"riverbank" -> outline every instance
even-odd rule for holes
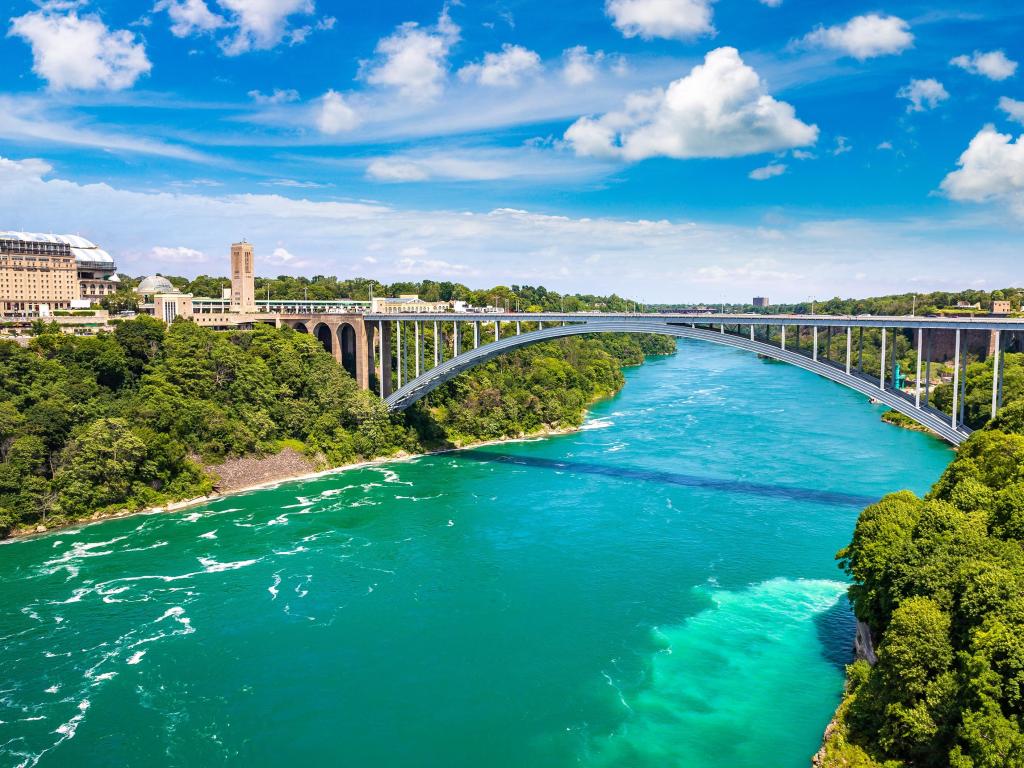
[[[310,480],[332,474],[488,446],[540,439],[577,432],[583,427],[582,421],[580,426],[542,429],[512,437],[477,441],[414,453],[400,452],[394,455],[348,463],[316,470],[313,460],[288,447],[277,453],[266,457],[247,456],[230,459],[222,465],[206,466],[207,470],[215,473],[223,482],[215,483],[216,493],[139,509],[123,509],[110,512],[97,512],[90,515],[49,525],[26,526],[12,530],[5,539],[0,539],[0,544],[80,526],[89,525],[122,518],[180,511],[239,494],[267,489],[286,482]],[[596,403],[606,398],[602,397],[587,405],[587,412]],[[295,466],[306,464],[306,469],[295,471]],[[226,466],[228,470],[222,475],[220,470]]]

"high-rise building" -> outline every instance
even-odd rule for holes
[[[254,278],[254,257],[252,245],[244,241],[232,244],[231,249],[231,285],[230,310],[236,312],[256,312]]]
[[[769,306],[769,299],[766,297],[753,297],[752,303],[754,307],[759,308],[765,308]]]
[[[8,231],[0,233],[0,312],[9,315],[28,315],[40,313],[42,304],[51,309],[69,309],[74,301],[85,299],[93,303],[116,290],[118,282],[115,263],[110,254],[84,238],[72,235],[59,235]]]

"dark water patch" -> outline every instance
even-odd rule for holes
[[[854,661],[853,643],[856,630],[856,620],[851,608],[849,601],[846,597],[842,597],[828,610],[815,615],[814,620],[821,645],[822,655],[828,662],[841,671],[845,671],[846,666]]]
[[[484,463],[498,462],[530,467],[641,481],[694,488],[700,488],[774,498],[862,508],[876,502],[877,498],[839,492],[759,483],[623,466],[615,466],[565,459],[549,459],[481,450],[467,450],[458,452],[458,458]]]

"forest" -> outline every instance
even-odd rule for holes
[[[381,400],[360,388],[311,335],[260,325],[249,331],[216,332],[180,319],[168,326],[145,315],[117,323],[114,331],[90,337],[61,334],[55,325],[42,324],[27,347],[0,339],[0,537],[19,527],[57,524],[99,512],[143,508],[212,492],[217,463],[227,457],[275,453],[288,444],[327,468],[359,460],[437,449],[470,442],[580,425],[587,404],[617,391],[623,384],[622,366],[641,363],[646,353],[668,353],[676,348],[670,339],[629,336],[577,337],[532,346],[480,366],[442,387],[404,415],[390,415]]]
[[[993,367],[978,362],[968,385],[968,405],[974,421],[982,423],[924,499],[906,490],[887,496],[861,513],[851,543],[836,555],[851,580],[850,597],[857,618],[869,626],[878,652],[875,666],[862,659],[848,667],[847,692],[819,757],[822,768],[939,766],[957,768],[1018,768],[1024,765],[1024,398],[1020,386],[1023,355],[1007,355],[1006,403],[995,419],[988,422]]]

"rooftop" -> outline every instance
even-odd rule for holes
[[[72,253],[78,262],[99,263],[114,265],[114,259],[110,254],[87,239],[77,235],[63,235],[14,231],[0,231],[0,239],[30,242],[64,244],[70,246]]]

